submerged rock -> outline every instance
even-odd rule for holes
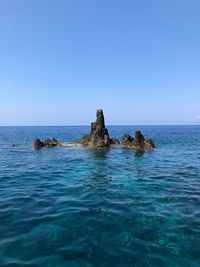
[[[110,139],[109,134],[107,128],[105,128],[105,123],[103,111],[102,109],[98,109],[96,115],[96,122],[92,122],[91,125],[91,130],[90,134],[84,135],[82,139],[79,143],[81,145],[85,147],[97,148],[101,148],[108,147],[113,144],[119,144],[119,140],[115,139],[117,138]]]
[[[150,150],[156,147],[153,141],[151,140],[145,140],[144,136],[141,133],[141,131],[136,131],[135,134],[135,139],[129,135],[128,134],[124,134],[122,140],[122,147],[127,148],[132,148],[138,150],[136,151]]]
[[[40,139],[36,139],[34,143],[34,147],[35,149],[39,149],[43,147],[50,147],[61,146],[61,144],[54,138],[52,139],[48,139],[42,142]]]

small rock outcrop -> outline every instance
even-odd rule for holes
[[[124,134],[122,140],[122,147],[127,148],[132,148],[138,150],[151,150],[156,147],[155,146],[154,142],[151,140],[145,140],[144,136],[141,133],[141,131],[136,131],[135,134],[135,139],[129,135],[128,134]]]
[[[43,143],[40,139],[36,139],[34,143],[34,147],[35,149],[39,149],[43,147]]]
[[[90,134],[85,135],[79,143],[81,145],[85,147],[97,148],[101,148],[110,147],[110,145],[117,144],[121,143],[116,138],[110,139],[108,131],[105,125],[103,110],[99,109],[96,114],[96,122],[92,122],[91,125],[91,130]]]
[[[121,142],[122,146],[122,147],[126,147],[129,148],[133,147],[137,145],[136,140],[135,142],[134,138],[127,134],[124,134],[122,138],[122,144]]]
[[[111,138],[110,141],[111,145],[120,145],[120,141],[116,138]]]
[[[34,147],[35,149],[39,149],[45,147],[50,147],[61,146],[61,144],[54,138],[52,139],[48,139],[42,142],[40,139],[36,139],[34,143]]]
[[[135,138],[136,142],[140,145],[143,145],[145,141],[145,139],[143,135],[141,134],[141,130],[140,132],[139,130],[135,132]]]

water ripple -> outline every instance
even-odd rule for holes
[[[200,166],[199,162],[200,152],[200,127],[195,126],[187,127],[150,127],[143,126],[142,132],[155,139],[157,147],[154,152],[138,155],[133,151],[119,148],[95,151],[71,146],[73,136],[77,139],[89,129],[78,127],[60,127],[10,128],[0,127],[0,256],[0,266],[46,266],[50,267],[79,266],[99,266],[172,267],[200,267]],[[49,137],[49,133],[66,143],[65,147],[35,151],[31,144],[36,136]],[[111,135],[119,137],[125,132],[132,134],[136,127],[110,127]],[[18,144],[13,148],[12,143]]]

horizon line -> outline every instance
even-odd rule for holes
[[[111,127],[126,126],[200,126],[200,124],[109,124],[105,126],[107,127]],[[92,125],[0,125],[0,127],[89,127]]]

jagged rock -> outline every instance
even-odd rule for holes
[[[150,149],[155,148],[155,142],[154,144],[153,140],[149,139],[150,140],[145,140],[144,142],[144,146],[146,150],[152,150]]]
[[[60,146],[61,145],[54,137],[52,140],[50,139],[45,140],[43,143],[45,147],[49,147]]]
[[[119,145],[120,143],[120,142],[117,138],[114,138],[110,139],[111,146],[112,145]]]
[[[39,149],[43,147],[43,144],[40,139],[36,139],[34,143],[34,147],[35,149]]]
[[[122,144],[126,144],[127,143],[131,144],[132,141],[134,141],[134,137],[133,139],[130,135],[126,134],[124,134],[122,138]]]
[[[127,147],[128,148],[136,146],[137,144],[134,139],[134,138],[127,134],[124,134],[122,138],[122,147]]]
[[[141,145],[143,145],[145,140],[144,136],[142,135],[140,130],[139,130],[135,132],[135,138],[136,142],[140,144]]]
[[[89,144],[90,140],[90,136],[91,135],[87,134],[83,136],[80,142],[81,145],[87,147]]]
[[[128,148],[132,148],[138,150],[136,151],[150,150],[156,147],[153,141],[151,140],[145,140],[144,136],[141,133],[141,131],[136,131],[135,134],[135,139],[129,135],[128,134],[124,134],[122,140],[122,147]]]
[[[87,147],[95,148],[99,148],[108,147],[115,142],[116,142],[116,138],[113,142],[113,139],[110,139],[109,134],[107,128],[105,128],[105,124],[103,110],[99,109],[96,114],[96,122],[92,122],[91,125],[91,131],[89,135],[85,135],[79,143],[81,145]]]
[[[43,147],[50,147],[61,146],[61,144],[54,138],[52,139],[48,139],[43,142],[39,139],[36,139],[35,143],[34,141],[34,147],[35,149],[39,149]]]

